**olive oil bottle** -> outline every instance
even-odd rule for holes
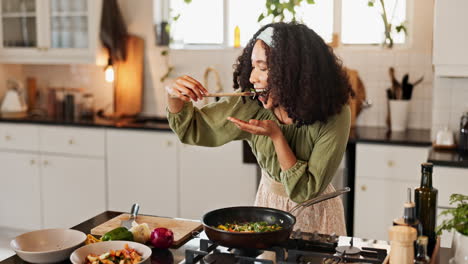
[[[420,187],[415,189],[416,218],[422,223],[422,235],[429,237],[428,238],[428,252],[431,257],[433,250],[436,243],[436,235],[435,231],[436,225],[436,216],[437,202],[438,190],[432,186],[432,179],[433,163],[422,163],[421,166],[421,172],[422,174]]]

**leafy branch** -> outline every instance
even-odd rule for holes
[[[382,44],[386,47],[391,48],[393,47],[394,41],[392,36],[393,28],[394,26],[397,33],[403,32],[407,35],[407,29],[403,22],[399,25],[396,26],[392,25],[391,21],[393,21],[395,11],[398,1],[395,1],[395,4],[393,9],[393,13],[390,22],[388,19],[387,12],[385,6],[384,0],[379,0],[382,11],[381,15],[383,23],[384,23],[384,34],[385,38]],[[368,6],[370,7],[374,7],[375,5],[375,0],[368,0]]]
[[[457,230],[457,231],[466,236],[468,236],[468,196],[460,194],[452,194],[450,197],[450,205],[458,203],[457,207],[452,209],[448,209],[442,212],[439,216],[447,216],[451,215],[453,217],[450,219],[444,220],[441,225],[438,226],[436,231],[439,236],[443,230],[451,231],[453,229]]]
[[[308,4],[313,4],[316,2],[313,0],[291,0],[287,1],[273,0],[265,0],[265,4],[266,10],[260,14],[258,18],[258,22],[259,22],[268,17],[272,16],[272,21],[277,22],[283,22],[285,18],[285,10],[292,14],[292,21],[296,21],[296,12],[295,7],[300,6],[302,2],[306,2]]]

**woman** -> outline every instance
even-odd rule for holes
[[[189,101],[199,101],[208,92],[198,81],[188,76],[179,77],[167,90],[169,95],[168,108],[168,117],[170,125],[183,143],[205,146],[219,146],[234,140],[247,140],[262,170],[262,179],[257,192],[255,205],[275,208],[286,211],[298,203],[312,198],[320,194],[335,191],[330,182],[343,156],[348,138],[350,123],[350,112],[347,102],[352,92],[345,73],[333,52],[315,32],[304,25],[292,23],[274,23],[262,27],[252,38],[239,57],[233,74],[234,88],[243,91],[249,91],[253,88],[261,95],[255,98],[228,97],[198,109]],[[297,222],[295,227],[308,232],[346,234],[343,208],[340,198],[335,198],[295,212]]]

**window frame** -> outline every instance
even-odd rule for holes
[[[229,43],[229,38],[227,33],[229,30],[229,0],[223,0],[223,44],[185,44],[179,45],[170,43],[168,47],[172,50],[238,50],[239,48],[232,47]],[[348,1],[346,0],[334,0],[333,13],[333,39],[335,39],[335,33],[338,37],[338,43],[329,42],[328,44],[335,48],[341,49],[364,50],[376,50],[381,49],[382,44],[346,44],[341,42],[341,35],[342,29],[341,25],[342,19],[342,1]],[[410,33],[406,36],[405,43],[396,43],[393,45],[393,49],[400,50],[410,49],[412,47],[413,39],[413,30],[414,26],[413,19],[414,1],[410,0],[406,0],[406,13],[407,29]],[[167,4],[167,9],[162,11],[167,13],[163,17],[169,17],[169,9]],[[160,14],[161,14],[161,11],[156,11]],[[158,1],[165,1],[163,0],[155,0]],[[240,48],[245,48],[242,45]]]

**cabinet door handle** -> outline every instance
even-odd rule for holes
[[[166,146],[169,147],[171,147],[173,144],[173,142],[169,140],[166,141]]]
[[[68,145],[72,145],[76,143],[75,142],[73,139],[69,139],[68,143],[70,144]]]
[[[30,159],[30,164],[33,165],[37,162],[33,159],[31,161]]]
[[[6,141],[9,141],[13,138],[9,135],[6,135],[5,138]]]
[[[44,166],[50,165],[48,164],[50,163],[46,160],[43,161]]]
[[[361,185],[361,189],[362,191],[366,191],[367,190],[367,186],[365,185]]]
[[[395,162],[392,160],[388,160],[387,163],[388,167],[394,167],[395,166]]]

